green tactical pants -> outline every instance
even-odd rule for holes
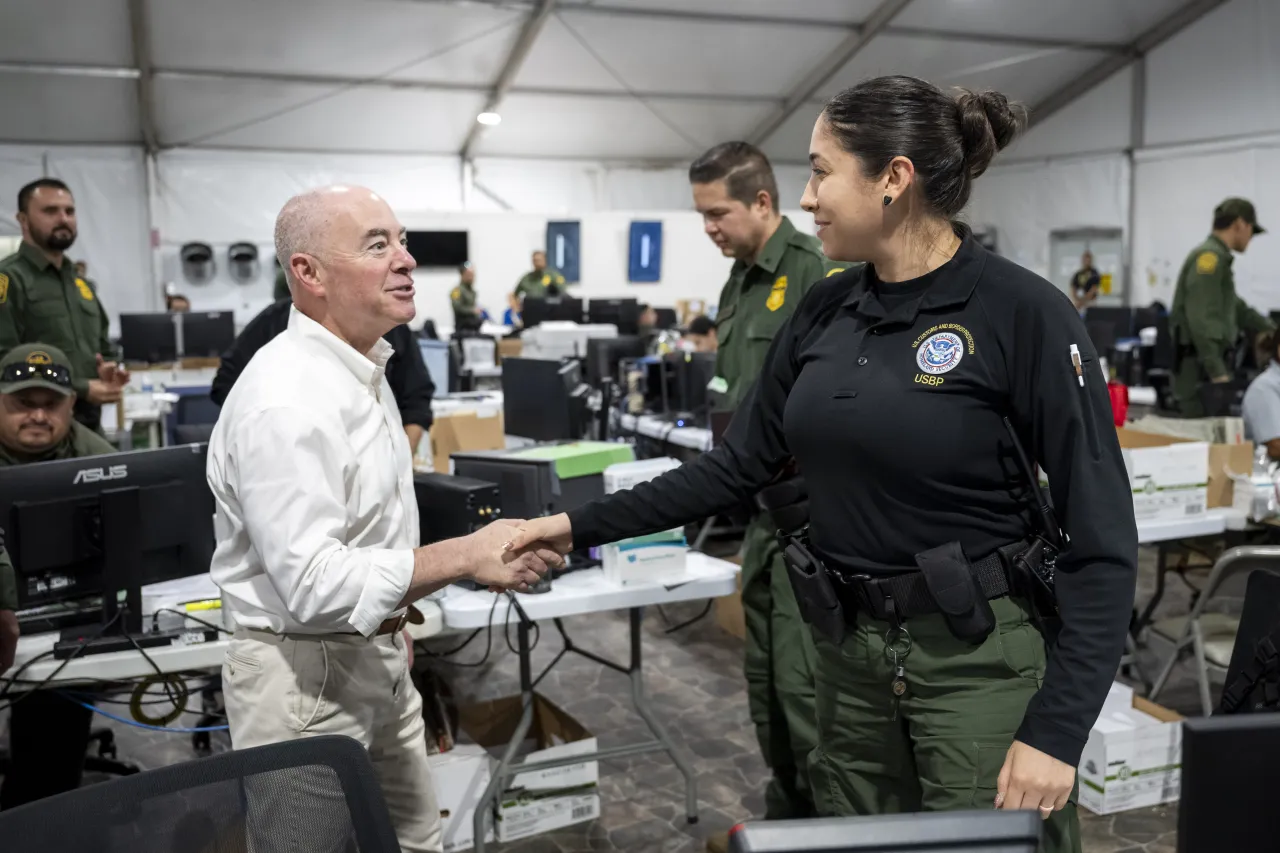
[[[1180,414],[1185,417],[1192,418],[1205,417],[1205,410],[1200,395],[1200,387],[1209,380],[1196,356],[1192,355],[1183,358],[1179,361],[1172,382],[1172,391],[1178,403]]]
[[[808,777],[808,757],[817,744],[814,674],[815,652],[808,626],[801,617],[782,559],[773,526],[761,515],[751,522],[744,538],[744,557],[742,566],[743,602],[747,635],[744,668],[748,686],[749,709],[765,762],[773,774],[766,789],[766,819],[791,819],[816,815]]]
[[[839,647],[815,635],[818,658],[816,677],[819,744],[812,757],[810,776],[819,814],[833,816],[993,808],[998,776],[1026,707],[1043,680],[1046,662],[1045,644],[1022,605],[1011,598],[991,601],[998,625],[982,644],[975,646],[952,636],[940,614],[914,618],[904,623],[913,645],[903,664],[908,688],[896,707],[891,687],[895,670],[886,655],[885,640],[888,624],[863,616]],[[1077,853],[1081,850],[1075,790],[1067,806],[1045,822],[1043,853]]]

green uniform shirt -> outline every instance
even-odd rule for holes
[[[97,377],[96,356],[114,357],[108,335],[109,321],[96,293],[87,281],[76,276],[72,262],[65,258],[59,270],[37,249],[24,241],[18,252],[0,261],[0,354],[24,343],[40,342],[59,348],[67,354],[73,375],[73,386],[81,400],[87,400],[88,382]]]
[[[117,453],[117,449],[96,433],[73,419],[68,435],[60,443],[44,453],[34,456],[18,453],[0,444],[0,467],[55,460]],[[5,549],[0,548],[0,610],[15,610],[18,605],[15,571]]]
[[[515,293],[518,298],[545,298],[549,287],[554,284],[563,292],[566,285],[563,275],[553,268],[547,267],[541,272],[533,270],[523,276],[516,285]]]
[[[816,237],[800,233],[784,215],[779,226],[751,265],[736,260],[719,297],[716,322],[718,344],[716,374],[711,387],[720,396],[719,405],[725,409],[735,409],[762,371],[770,344],[782,325],[792,314],[804,295],[823,277],[843,269],[845,265],[828,262],[822,254],[820,241]]]
[[[475,309],[477,303],[474,285],[460,282],[451,292],[450,297],[455,319],[455,325],[459,326],[476,324],[478,320]]]
[[[1237,296],[1232,271],[1233,256],[1230,250],[1218,237],[1212,235],[1189,254],[1179,273],[1170,319],[1170,329],[1176,343],[1193,347],[1206,376],[1212,378],[1229,374],[1225,356],[1235,344],[1240,330],[1256,334],[1275,328],[1270,320],[1253,309]]]

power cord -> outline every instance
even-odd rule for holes
[[[514,593],[508,590],[505,594],[509,600],[510,607],[515,610],[521,622],[531,626],[534,631],[534,637],[529,648],[530,654],[536,647],[540,639],[540,625],[529,618]],[[509,631],[511,623],[508,618],[504,623],[504,639],[509,650],[513,653],[518,655],[519,651],[511,642]]]
[[[29,691],[24,693],[0,708],[0,712],[10,709],[33,692],[45,688],[68,665],[83,653],[93,639],[101,636],[115,624],[124,614],[124,609],[120,608],[112,618],[98,628],[94,635],[84,638],[73,652],[55,669]],[[38,655],[27,661],[8,679],[0,690],[0,700],[7,696],[13,685],[19,681],[19,676],[31,665],[54,654],[53,649]]]
[[[487,623],[487,629],[477,629],[469,638],[456,648],[446,653],[433,653],[428,650],[427,654],[431,657],[446,658],[450,655],[458,653],[464,648],[482,631],[486,631],[486,647],[483,656],[477,661],[471,662],[448,660],[444,661],[456,667],[471,668],[478,668],[484,666],[488,661],[492,650],[493,630],[493,619],[500,596],[495,594]]]

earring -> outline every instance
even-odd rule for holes
[[[887,195],[883,197],[883,205],[886,207],[890,205],[893,199]]]

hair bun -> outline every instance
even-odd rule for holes
[[[970,179],[976,178],[985,172],[996,154],[1008,146],[1026,124],[1026,110],[1020,103],[1012,102],[1002,93],[990,90],[978,92],[961,88],[956,98],[956,103],[965,160]]]

